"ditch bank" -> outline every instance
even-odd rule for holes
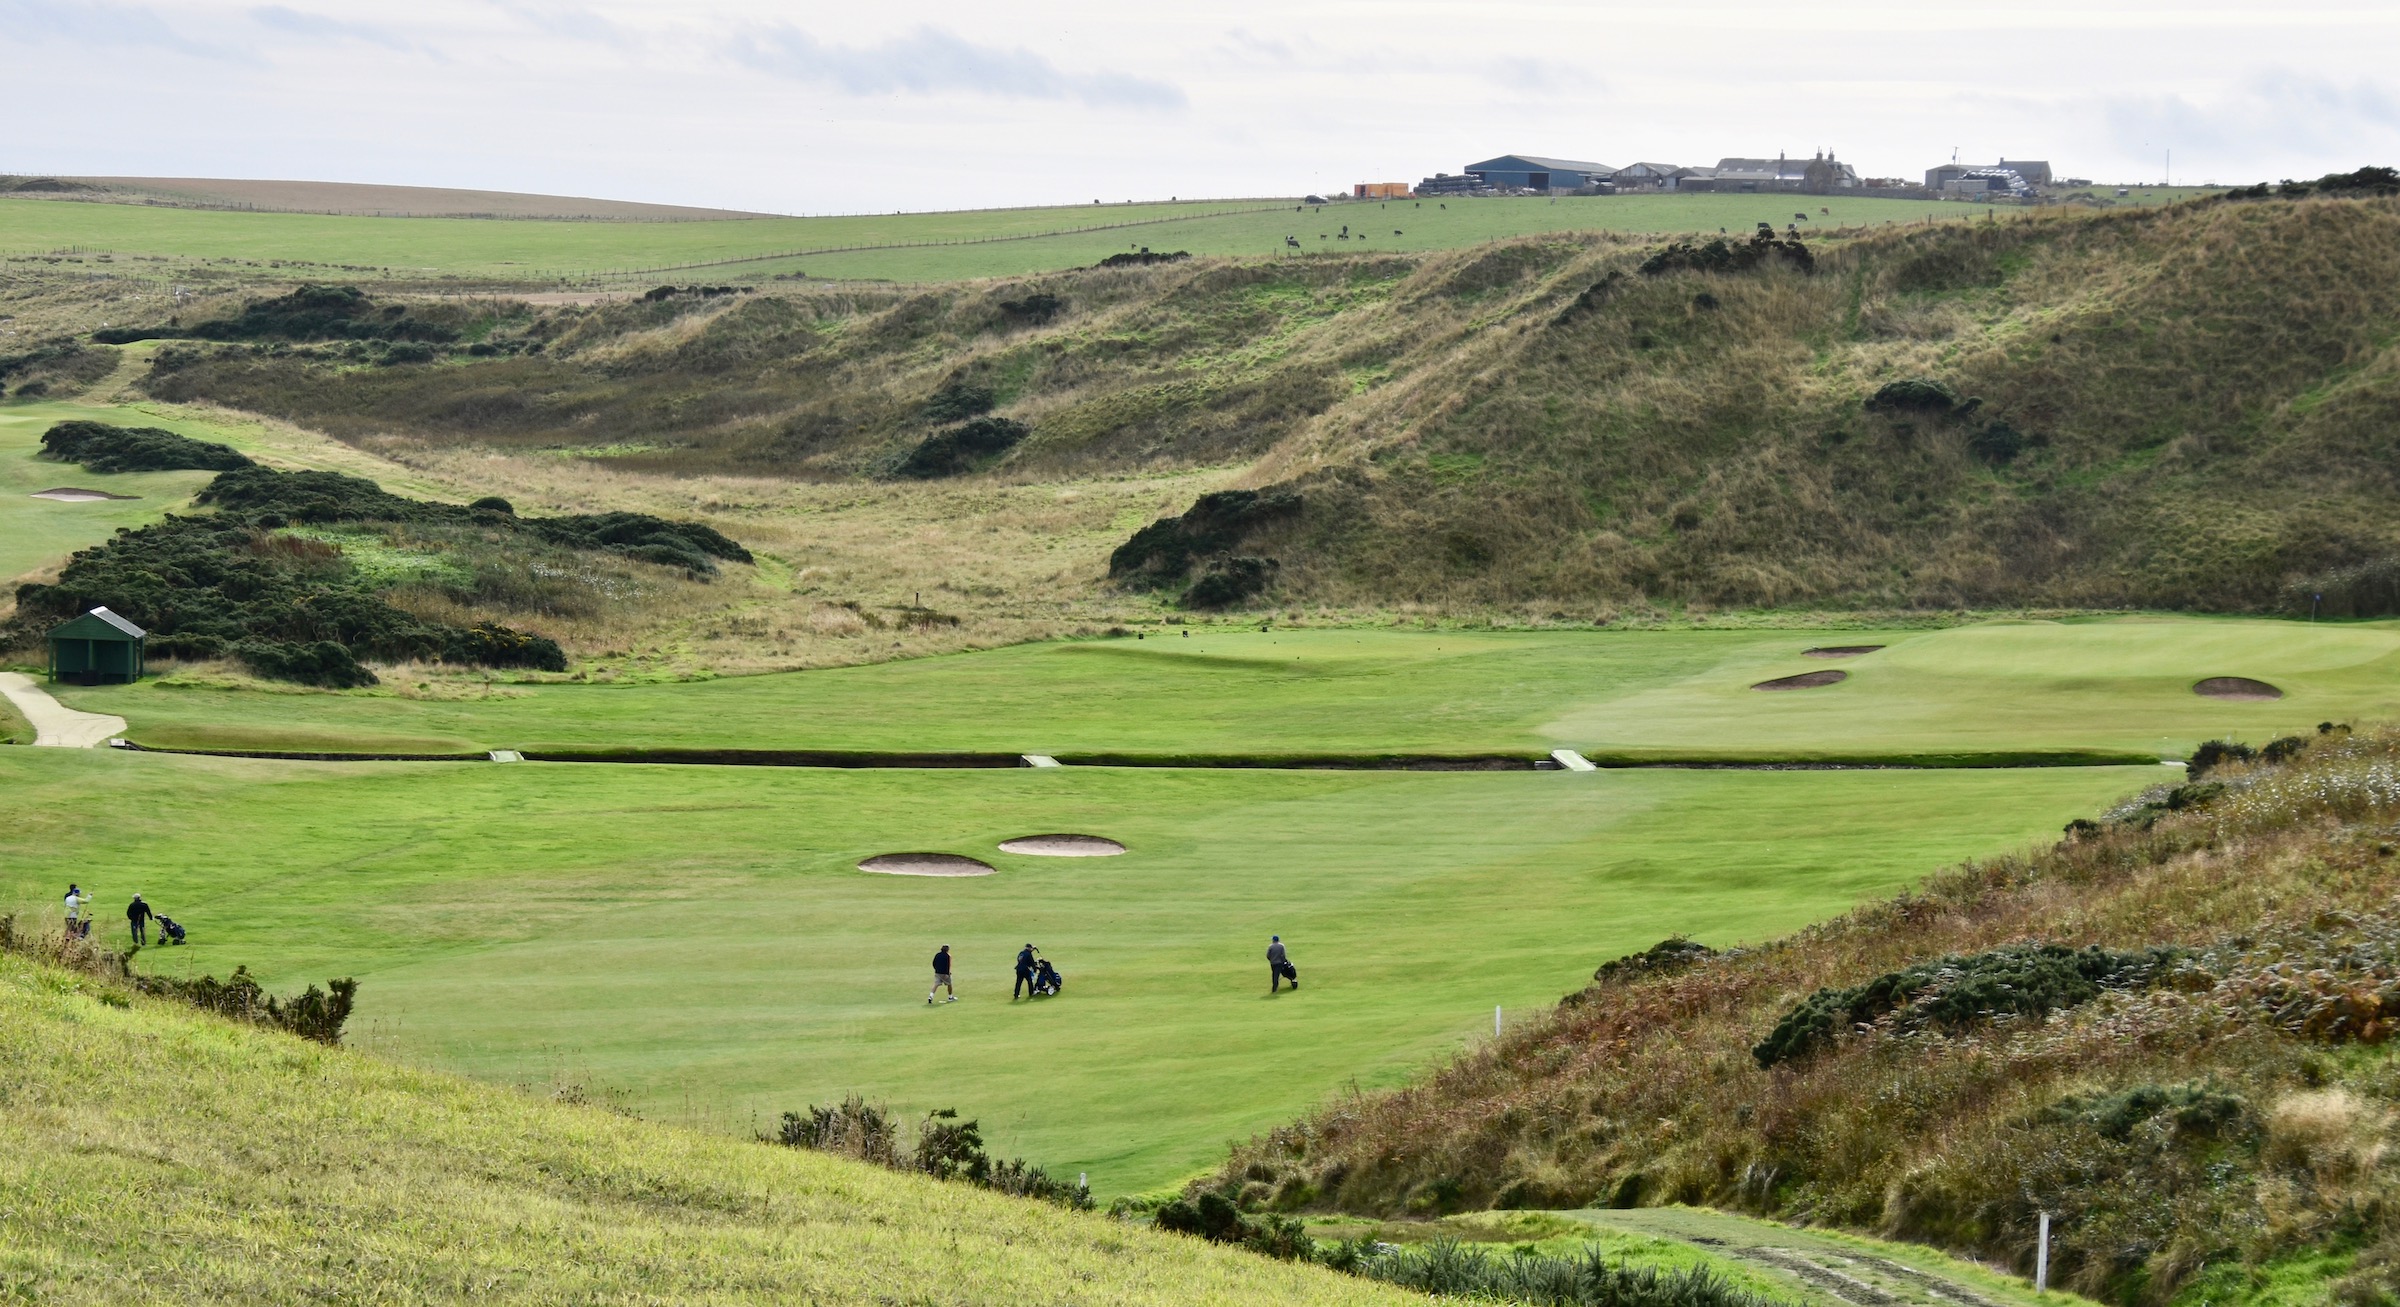
[[[1744,755],[1682,756],[1595,753],[1584,755],[1601,770],[1662,769],[1775,771],[2001,769],[2158,765],[2162,760],[2148,754],[2083,750],[2034,750],[1805,757]],[[1026,755],[1012,753],[650,748],[605,750],[522,750],[523,762],[853,769],[1015,769],[1031,767]],[[1090,753],[1053,755],[1060,767],[1205,769],[1488,772],[1562,770],[1552,758],[1509,754],[1337,754],[1279,755]],[[148,746],[132,740],[119,747],[135,751],[177,755],[313,762],[491,762],[489,752],[405,753],[195,749]]]

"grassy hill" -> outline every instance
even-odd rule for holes
[[[1511,606],[1589,616],[1685,605],[2154,606],[2294,612],[2385,613],[2396,608],[2388,411],[2400,280],[2400,200],[2277,200],[1854,230],[1813,250],[1813,267],[1643,271],[1659,241],[1585,233],[1520,238],[1466,249],[1122,268],[930,289],[759,295],[497,313],[473,355],[435,364],[369,367],[358,349],[295,349],[197,359],[152,379],[154,394],[247,407],[395,451],[558,452],[630,473],[890,478],[977,405],[1017,426],[973,466],[1009,481],[1236,465],[1245,484],[1283,483],[1301,496],[1301,512],[1238,535],[1231,548],[1279,560],[1273,594],[1310,603]]]
[[[1969,863],[1908,894],[1767,945],[1705,958],[1663,947],[1609,968],[1547,1015],[1460,1057],[1400,1093],[1346,1097],[1243,1148],[1212,1183],[1261,1207],[1385,1214],[1505,1207],[1703,1203],[1915,1239],[2028,1270],[2039,1212],[2052,1215],[2058,1280],[2107,1301],[2380,1303],[2393,1293],[2400,1169],[2388,1144],[2400,1091],[2387,1041],[2399,1010],[2394,886],[2400,733],[2360,735],[2313,735],[2286,761],[2226,764],[2033,855]]]
[[[1400,1303],[1411,1297],[1367,1282],[820,1155],[641,1123],[604,1110],[461,1081],[223,1021],[84,977],[0,956],[0,1211],[0,1293],[43,1303],[247,1302],[972,1303]]]
[[[1141,247],[1206,256],[1262,256],[1286,253],[1286,236],[1299,238],[1306,254],[1355,250],[1427,252],[1536,233],[1577,231],[1684,232],[1746,231],[1760,221],[1834,226],[1963,219],[1968,205],[1854,197],[1701,195],[1343,202],[1301,209],[1297,197],[784,218],[754,216],[665,222],[541,220],[561,207],[542,198],[418,191],[413,188],[278,188],[271,182],[170,188],[202,197],[281,196],[287,209],[424,209],[448,204],[510,206],[526,213],[500,220],[229,211],[0,197],[0,254],[23,261],[71,250],[82,268],[104,255],[123,272],[233,275],[257,266],[328,270],[376,280],[613,283],[678,268],[711,280],[755,280],[800,273],[810,278],[918,283],[1035,274],[1077,267]],[[603,204],[588,217],[633,216]]]

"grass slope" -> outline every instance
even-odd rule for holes
[[[127,717],[136,741],[164,747],[386,752],[643,747],[1256,755],[1399,752],[1510,752],[1535,757],[1561,745],[1624,758],[1903,758],[1962,751],[2110,749],[2174,758],[2212,735],[2263,741],[2332,720],[2400,711],[2400,630],[2388,624],[2317,624],[2233,619],[2126,618],[2064,622],[1993,622],[1939,630],[1417,631],[1381,629],[1152,631],[1143,639],[1059,642],[861,667],[661,685],[504,685],[489,698],[415,697],[414,685],[353,694],[267,694],[211,687],[199,676],[58,691],[70,706]],[[2194,695],[2195,681],[2228,674],[2264,679],[2287,692],[2281,701],[2234,703]],[[1826,666],[1850,672],[1844,684],[1768,695],[1751,684]],[[1886,643],[1881,652],[1834,662],[1800,656],[1812,645]]]
[[[144,967],[225,971],[242,962],[279,987],[346,973],[363,979],[359,1037],[370,1046],[502,1082],[584,1079],[648,1112],[748,1132],[786,1110],[860,1091],[911,1111],[952,1105],[982,1119],[996,1145],[1116,1194],[1176,1180],[1237,1136],[1304,1108],[1341,1083],[1391,1084],[1509,1012],[1551,1001],[1606,958],[1680,931],[1717,943],[1764,938],[1893,890],[1947,859],[2016,847],[2157,777],[2157,766],[2016,772],[1281,773],[1156,770],[846,771],[522,764],[296,764],[0,748],[0,781],[19,817],[0,834],[0,901],[46,919],[69,878],[98,894],[105,923],[135,891],[192,928],[195,945],[142,956]],[[950,881],[864,874],[853,865],[870,854],[932,849],[985,857],[998,874]],[[1062,1001],[1010,1006],[1008,960],[1029,939],[1055,958],[1070,982]],[[1001,855],[999,840],[1052,830],[1106,834],[1133,851],[1107,860]],[[1307,988],[1270,1001],[1261,956],[1270,932],[1291,940]],[[962,1002],[927,1009],[928,957],[943,942],[956,948]],[[112,866],[102,875],[85,855],[93,795],[106,795]]]
[[[0,963],[0,1211],[0,1294],[41,1303],[247,1302],[922,1303],[1399,1303],[1410,1297],[1373,1284],[830,1158],[641,1123],[590,1107],[566,1106],[219,1021],[3,956]]]

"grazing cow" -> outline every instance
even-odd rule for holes
[[[1809,215],[1803,212],[1793,214],[1796,221],[1804,221],[1809,220]]]
[[[1404,234],[1400,229],[1396,229],[1392,232],[1394,236],[1401,236]]]

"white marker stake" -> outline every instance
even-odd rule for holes
[[[2047,1267],[2049,1250],[2050,1216],[2046,1211],[2039,1215],[2039,1237],[2035,1283],[2036,1292],[2046,1291]]]
[[[1495,1038],[1501,1037],[1502,1031],[1502,1008],[1496,1004],[1494,1016],[1494,1028]]]

